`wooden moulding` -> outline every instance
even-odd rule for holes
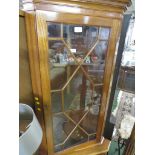
[[[51,11],[51,10],[56,12],[65,13],[73,13],[74,11],[74,14],[78,14],[90,16],[95,16],[109,18],[116,18],[120,19],[123,18],[122,13],[111,12],[103,10],[90,9],[86,9],[81,7],[80,9],[80,7],[66,6],[62,5],[50,4],[50,5],[46,3],[41,4],[37,3],[35,5],[38,10]]]
[[[75,24],[79,23],[80,25],[82,22],[82,25],[86,25],[90,26],[88,25],[99,26],[110,27],[112,24],[112,20],[107,19],[109,18],[94,17],[90,16],[86,16],[78,14],[79,15],[74,14],[64,13],[59,13],[51,11],[50,12],[46,11],[42,11],[42,9],[40,12],[48,22],[52,21],[53,22],[58,22],[66,24]]]
[[[109,149],[110,145],[110,141],[106,139],[104,139],[103,143],[96,143],[96,141],[94,140],[81,144],[77,146],[75,146],[71,148],[65,150],[57,153],[54,154],[56,155],[80,155],[78,154],[83,155],[97,155],[107,153]]]
[[[65,5],[69,5],[79,7],[85,6],[87,3],[88,7],[91,7],[91,9],[95,8],[99,8],[97,9],[104,7],[110,8],[110,7],[115,9],[117,8],[121,8],[125,9],[126,7],[131,5],[131,0],[35,0],[32,2],[37,3],[52,3]]]
[[[131,4],[131,0],[26,0],[22,2],[25,9],[26,10],[39,10],[50,11],[61,12],[61,13],[65,12],[79,14],[83,14],[93,16],[98,16],[110,18],[123,18],[122,14],[126,9],[127,6]]]

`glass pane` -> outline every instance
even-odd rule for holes
[[[55,145],[54,148],[54,152],[56,152],[60,151],[64,149],[63,146],[64,145]]]
[[[57,145],[58,145],[64,142],[67,137],[71,131],[75,128],[75,124],[73,124],[63,113],[61,114],[55,114],[53,117],[53,126],[54,140],[54,144]]]
[[[89,103],[91,99],[92,90],[91,86],[92,87],[90,82],[86,77],[83,72],[80,68],[71,80],[66,87],[64,91],[64,96],[65,110],[79,110],[85,107],[86,104],[90,104]],[[70,66],[70,69],[73,70],[74,70],[75,66]],[[89,91],[89,93],[86,92]]]
[[[59,89],[61,89],[63,87],[67,80],[67,76],[66,61],[67,58],[64,56],[66,51],[66,49],[62,41],[56,41],[50,40],[48,46],[49,44],[49,62],[50,74],[51,86],[52,90]]]
[[[61,25],[60,24],[52,23],[48,23],[48,37],[61,37]]]
[[[65,41],[71,49],[71,50],[76,57],[78,61],[81,61],[89,51],[91,48],[95,43],[97,39],[98,33],[98,27],[86,26],[70,25],[64,25],[63,28],[63,36]]]
[[[91,59],[92,63],[98,64],[99,63],[104,63],[106,55],[106,54],[108,47],[108,42],[106,41],[100,41],[97,45],[93,51],[91,55]]]
[[[53,118],[53,135],[55,152],[60,151],[73,146],[96,138],[96,133],[98,122],[98,117],[100,109],[103,84],[104,69],[105,65],[106,54],[108,50],[108,40],[110,32],[110,28],[102,28],[93,26],[69,25],[65,25],[61,26],[61,24],[50,23],[48,25],[49,39],[48,43],[49,49],[49,67],[51,91],[51,95]],[[63,38],[61,38],[61,32],[63,32]],[[83,62],[80,67],[79,62]],[[57,134],[62,133],[59,135]]]
[[[106,55],[108,48],[108,42],[106,41],[100,41],[96,46],[92,52],[89,57],[90,60],[89,63],[85,64],[86,65],[85,70],[86,70],[88,74],[91,79],[95,84],[99,84],[103,83],[104,69],[105,65],[105,61]]]
[[[62,103],[61,98],[61,92],[52,92],[51,95],[52,109],[53,113],[61,112],[62,110],[62,106],[61,101]]]
[[[100,31],[100,35],[99,35],[101,40],[108,40],[110,33],[110,28],[101,28]]]
[[[53,40],[49,40],[48,47],[49,45],[49,58],[51,63],[52,61],[52,64],[57,63],[61,64],[65,64],[67,61],[67,48],[66,50],[65,46],[61,40],[56,40],[58,41]]]
[[[97,124],[98,116],[98,112],[95,112],[98,110],[96,110],[98,105],[93,105],[90,107],[90,111],[83,120],[80,124],[81,127],[84,128],[85,131],[89,134],[96,133]]]
[[[81,110],[74,110],[66,112],[67,115],[76,123],[78,123],[84,115],[85,113],[86,115],[86,111],[83,109],[79,109]]]
[[[89,139],[88,138],[87,134],[84,134],[86,133],[81,130],[82,129],[77,128],[71,135],[70,137],[66,142],[64,146],[65,149],[69,147],[71,147],[78,144],[85,142]]]
[[[64,131],[63,127],[64,123],[68,120],[67,119],[63,114],[58,114],[60,115],[54,115],[53,118],[53,131],[54,135],[53,133],[54,137],[54,144],[56,145],[61,143],[66,139],[67,135]]]
[[[96,133],[97,126],[98,122],[98,117],[101,103],[102,87],[103,86],[99,86],[95,87],[92,93],[91,104],[86,105],[85,108],[85,109],[89,109],[89,111],[87,115],[85,117],[80,124],[80,125],[88,134],[92,134]]]

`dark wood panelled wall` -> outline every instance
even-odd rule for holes
[[[23,11],[25,15],[26,27],[27,39],[30,67],[31,79],[29,76],[29,84],[32,80],[31,95],[33,91],[34,96],[30,97],[35,106],[35,111],[43,130],[43,139],[42,143],[40,147],[39,154],[46,155],[53,155],[51,154],[60,155],[75,155],[79,154],[84,155],[90,155],[105,154],[109,149],[110,141],[104,138],[103,134],[105,127],[106,118],[109,102],[109,98],[111,90],[111,81],[112,81],[115,64],[116,54],[115,56],[116,46],[120,33],[123,16],[123,14],[126,9],[127,5],[130,5],[130,0],[65,0],[23,0]],[[104,85],[102,96],[101,106],[99,114],[98,124],[97,128],[96,139],[70,148],[61,152],[55,153],[53,147],[53,138],[51,118],[52,118],[51,109],[49,81],[48,64],[48,45],[47,30],[47,26],[46,22],[48,21],[72,24],[90,25],[97,26],[110,27],[111,31],[108,48],[108,52],[106,56],[107,62],[106,60],[105,67],[104,77],[103,81]],[[24,57],[28,60],[27,56]],[[24,78],[22,82],[24,83]]]

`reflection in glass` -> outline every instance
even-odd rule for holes
[[[110,29],[108,28],[101,28],[100,31],[100,39],[103,40],[108,40],[110,33]]]
[[[49,56],[50,62],[55,63],[60,63],[62,64],[66,62],[67,60],[67,48],[66,50],[65,46],[62,41],[58,40],[59,41],[49,40],[48,47],[49,45]]]
[[[72,110],[65,113],[76,123],[78,123],[81,119],[86,113],[86,110],[82,109],[78,110]]]
[[[65,64],[67,58],[66,49],[62,41],[56,41],[50,40],[48,46],[49,44],[49,64],[50,74],[51,86],[52,90],[59,89],[61,89],[63,87],[67,80],[66,66],[66,62]]]
[[[106,41],[100,41],[96,46],[94,50],[92,52],[90,56],[91,63],[87,66],[88,68],[88,73],[90,77],[93,81],[95,84],[102,83],[103,81],[104,71],[105,63],[105,59],[108,48],[108,42]]]
[[[63,35],[64,39],[71,49],[74,49],[73,52],[77,59],[79,61],[85,57],[85,56],[89,51],[96,41],[97,40],[98,32],[99,27],[86,26],[82,26],[78,27],[75,25],[64,25],[63,28]],[[75,31],[75,28],[81,28],[79,29],[83,31]]]
[[[95,111],[97,111],[95,106],[98,106],[96,105],[92,105],[90,109],[90,111],[83,120],[80,124],[81,127],[84,128],[85,131],[89,134],[95,133],[96,132],[97,124],[98,116],[98,112]]]
[[[61,98],[61,92],[52,92],[51,95],[52,111],[54,113],[61,112],[62,110],[61,101],[62,103]]]
[[[90,81],[87,79],[82,70],[83,69],[79,69],[77,73],[75,74],[73,78],[68,84],[64,91],[64,96],[65,110],[80,110],[80,109],[85,107],[85,105],[90,104],[91,100],[92,88]],[[74,70],[74,67],[70,66],[71,67],[70,70]],[[90,93],[87,93],[88,92]]]
[[[98,122],[98,118],[101,102],[102,90],[102,86],[98,86],[96,87],[95,87],[94,91],[93,89],[91,100],[91,104],[89,104],[85,106],[85,110],[88,109],[89,109],[89,111],[85,118],[84,118],[80,124],[81,127],[89,134],[97,133],[96,132]]]
[[[49,23],[48,24],[48,37],[60,37],[61,35],[61,25],[60,24],[52,23],[53,24]]]
[[[104,63],[105,58],[108,46],[108,42],[106,41],[100,41],[96,46],[92,53],[91,58],[92,62],[95,63]]]
[[[54,144],[57,145],[63,143],[71,131],[75,128],[75,124],[74,124],[63,114],[55,114],[53,117],[53,126],[54,140]]]
[[[54,66],[54,64],[56,65],[60,65],[58,66],[63,65],[61,66],[65,65],[70,64],[75,64],[75,61],[70,51],[68,51],[66,47],[63,42],[64,41],[59,40],[55,41],[56,40],[49,40],[49,44],[48,42],[49,48],[49,57],[50,61]]]
[[[87,133],[86,135],[85,132],[83,132],[80,128],[76,128],[76,130],[72,133],[70,137],[67,141],[64,146],[65,149],[72,146],[82,143],[86,142],[88,139]]]
[[[64,145],[55,145],[54,148],[54,152],[62,151],[64,149],[63,146]]]
[[[67,135],[64,130],[63,128],[64,124],[67,120],[67,118],[62,114],[58,115],[54,115],[53,118],[53,131],[54,135],[53,133],[54,137],[54,144],[56,145],[60,143],[61,143],[66,139]]]

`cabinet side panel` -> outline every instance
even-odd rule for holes
[[[28,52],[26,36],[25,23],[25,18],[22,16],[20,16],[19,19],[19,102],[21,103],[25,103],[31,106],[32,108],[33,104],[33,97],[32,86],[30,72],[29,63]]]

